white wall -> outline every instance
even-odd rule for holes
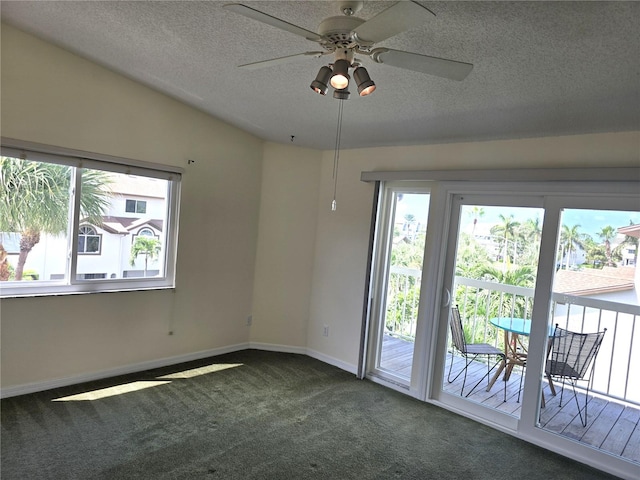
[[[264,348],[271,348],[275,345],[294,347],[291,351],[304,351],[307,339],[307,326],[316,234],[319,179],[322,156],[321,152],[313,150],[267,143],[264,150],[264,155],[258,250],[255,272],[251,335],[252,344]]]
[[[238,344],[248,345],[249,331],[244,322],[250,310],[257,239],[263,141],[94,64],[3,24],[1,52],[2,136],[162,164],[181,166],[187,170],[183,176],[176,291],[136,292],[32,298],[4,299],[1,303],[2,333],[2,388],[111,370],[124,366]],[[196,160],[195,164],[187,166],[187,159]]]

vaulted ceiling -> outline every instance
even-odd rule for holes
[[[474,64],[473,71],[460,82],[363,60],[378,89],[368,97],[358,97],[355,87],[351,87],[352,97],[344,103],[342,148],[437,143],[613,131],[640,130],[640,2],[541,2],[428,1],[418,2],[436,14],[428,22],[380,42],[380,46]],[[1,1],[1,20],[169,95],[269,141],[294,144],[321,149],[333,149],[339,100],[316,94],[308,87],[328,58],[307,57],[296,62],[254,70],[237,69],[238,65],[319,49],[318,45],[300,36],[255,21],[223,8],[225,1]],[[340,14],[337,1],[261,1],[242,3],[313,32],[324,18]],[[357,16],[367,20],[395,3],[385,1],[367,1]]]

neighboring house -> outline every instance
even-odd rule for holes
[[[130,175],[110,174],[113,183],[109,186],[113,196],[111,204],[103,218],[102,225],[93,225],[81,219],[78,234],[78,276],[83,279],[107,279],[140,277],[144,276],[144,257],[140,255],[132,267],[130,263],[131,247],[139,235],[153,237],[163,242],[164,220],[166,213],[167,181]],[[25,267],[25,272],[34,272],[39,280],[59,280],[65,278],[67,240],[66,236],[42,235],[40,241],[29,254]],[[9,262],[15,269],[19,252],[19,234],[5,234]],[[163,254],[157,259],[148,261],[146,276],[155,276],[164,270]]]
[[[553,292],[586,297],[634,305],[640,305],[640,270],[636,268],[635,245],[630,245],[622,251],[622,260],[617,267],[610,267],[606,266],[601,269],[590,269],[572,270],[560,269],[555,273]],[[617,228],[618,236],[612,242],[612,249],[622,244],[625,235],[640,239],[640,224]]]
[[[640,305],[640,297],[635,266],[605,267],[601,269],[583,269],[578,271],[561,269],[555,275],[553,288],[554,308],[553,317],[555,322],[561,324],[565,322],[569,330],[581,332],[591,332],[607,330],[606,339],[599,354],[599,361],[594,365],[593,382],[594,387],[615,396],[636,402],[640,401],[640,388],[631,380],[636,374],[633,365],[637,365],[640,359],[636,346],[640,343],[640,331],[636,327],[636,317],[633,313],[633,309]]]
[[[623,265],[636,265],[638,252],[637,253],[638,245],[627,245],[622,252],[623,260]],[[640,224],[636,224],[618,228],[618,233],[623,235],[640,239]],[[636,283],[640,285],[640,276],[636,276]]]
[[[553,292],[599,299],[634,305],[640,305],[638,297],[635,278],[637,269],[633,266],[605,267],[601,269],[593,269],[571,270],[560,269],[555,273]]]

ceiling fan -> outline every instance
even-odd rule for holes
[[[350,68],[358,87],[359,96],[364,96],[373,92],[376,87],[357,55],[367,57],[374,62],[455,80],[463,80],[472,70],[473,64],[381,47],[373,47],[378,43],[405,31],[423,24],[435,16],[433,12],[413,1],[399,1],[367,21],[354,16],[363,6],[364,1],[342,1],[338,4],[343,15],[328,17],[320,23],[317,33],[305,29],[242,4],[232,3],[223,6],[228,10],[318,43],[323,50],[306,52],[242,65],[238,68],[255,69],[277,65],[307,57],[320,57],[326,55],[333,55],[333,62],[321,68],[311,86],[312,90],[324,96],[327,92],[329,83],[334,89],[334,98],[347,99]]]

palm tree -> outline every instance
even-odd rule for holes
[[[600,232],[597,233],[600,238],[604,241],[605,247],[605,253],[607,261],[607,266],[615,266],[612,259],[611,240],[615,238],[617,231],[611,226],[606,226],[601,228]]]
[[[537,264],[538,262],[539,250],[542,232],[539,216],[534,218],[529,218],[523,223],[518,231],[520,242],[523,247],[523,251],[520,257],[520,264]]]
[[[147,277],[148,263],[149,260],[155,260],[159,256],[161,249],[161,244],[159,240],[153,237],[143,236],[137,236],[131,248],[130,261],[130,265],[134,267],[137,257],[140,255],[144,255],[144,277]]]
[[[479,279],[481,275],[478,274],[478,270],[492,263],[492,258],[485,246],[481,245],[475,238],[468,234],[464,233],[460,236],[456,258],[456,275],[468,278]]]
[[[590,235],[586,235],[584,241],[584,248],[586,252],[586,260],[592,268],[601,268],[606,262],[606,257],[605,250],[604,246],[596,243]]]
[[[479,288],[475,296],[471,296],[460,303],[465,305],[464,315],[468,318],[474,317],[479,318],[486,318],[502,316],[514,316],[526,318],[532,312],[533,299],[518,295],[510,295],[486,288]],[[535,266],[521,266],[504,270],[487,264],[478,266],[476,273],[479,280],[530,288],[534,286],[536,275]],[[455,299],[461,299],[463,289],[456,290]],[[482,336],[487,332],[482,332],[473,340],[478,342],[483,341]]]
[[[522,226],[521,232],[524,240],[531,243],[538,244],[541,238],[542,230],[539,216],[534,218],[528,218]]]
[[[561,238],[560,242],[563,250],[566,255],[565,269],[569,269],[571,256],[571,253],[579,248],[584,248],[584,235],[579,232],[581,225],[575,225],[571,227],[562,224]]]
[[[407,240],[413,239],[412,238],[412,234],[413,234],[412,230],[414,225],[416,221],[415,215],[411,214],[405,214],[404,216],[404,220],[403,231],[405,231]]]
[[[490,230],[492,234],[502,237],[503,243],[502,251],[504,252],[503,260],[505,265],[507,264],[508,252],[508,240],[515,238],[516,231],[520,224],[521,223],[514,219],[514,215],[509,215],[509,218],[501,214],[499,216],[502,223],[494,225]],[[514,250],[514,263],[515,261],[515,248]]]
[[[473,219],[473,225],[471,234],[474,235],[475,229],[479,218],[481,218],[485,213],[484,209],[482,207],[474,206],[470,210],[469,214]]]
[[[486,266],[480,270],[481,279],[496,282],[502,284],[518,286],[530,288],[535,285],[536,273],[534,266],[521,266],[505,270],[497,269],[491,266]],[[504,295],[494,291],[486,291],[492,299],[484,304],[491,305],[491,311],[488,316],[495,316],[504,315],[506,311],[510,315],[522,317],[531,312],[532,306],[532,299],[514,295]]]
[[[2,157],[0,161],[0,232],[16,232],[20,234],[18,262],[15,271],[15,280],[22,280],[23,270],[29,253],[40,240],[41,234],[59,235],[69,229],[69,212],[70,188],[74,169],[66,166],[45,163],[16,158]],[[101,225],[102,216],[110,204],[111,195],[108,188],[110,181],[105,172],[94,170],[78,170],[81,177],[80,213],[87,221],[96,225]]]
[[[486,280],[493,281],[503,284],[526,287],[533,287],[535,282],[536,272],[534,266],[522,266],[505,271],[489,266],[485,266],[480,272],[482,278]]]

